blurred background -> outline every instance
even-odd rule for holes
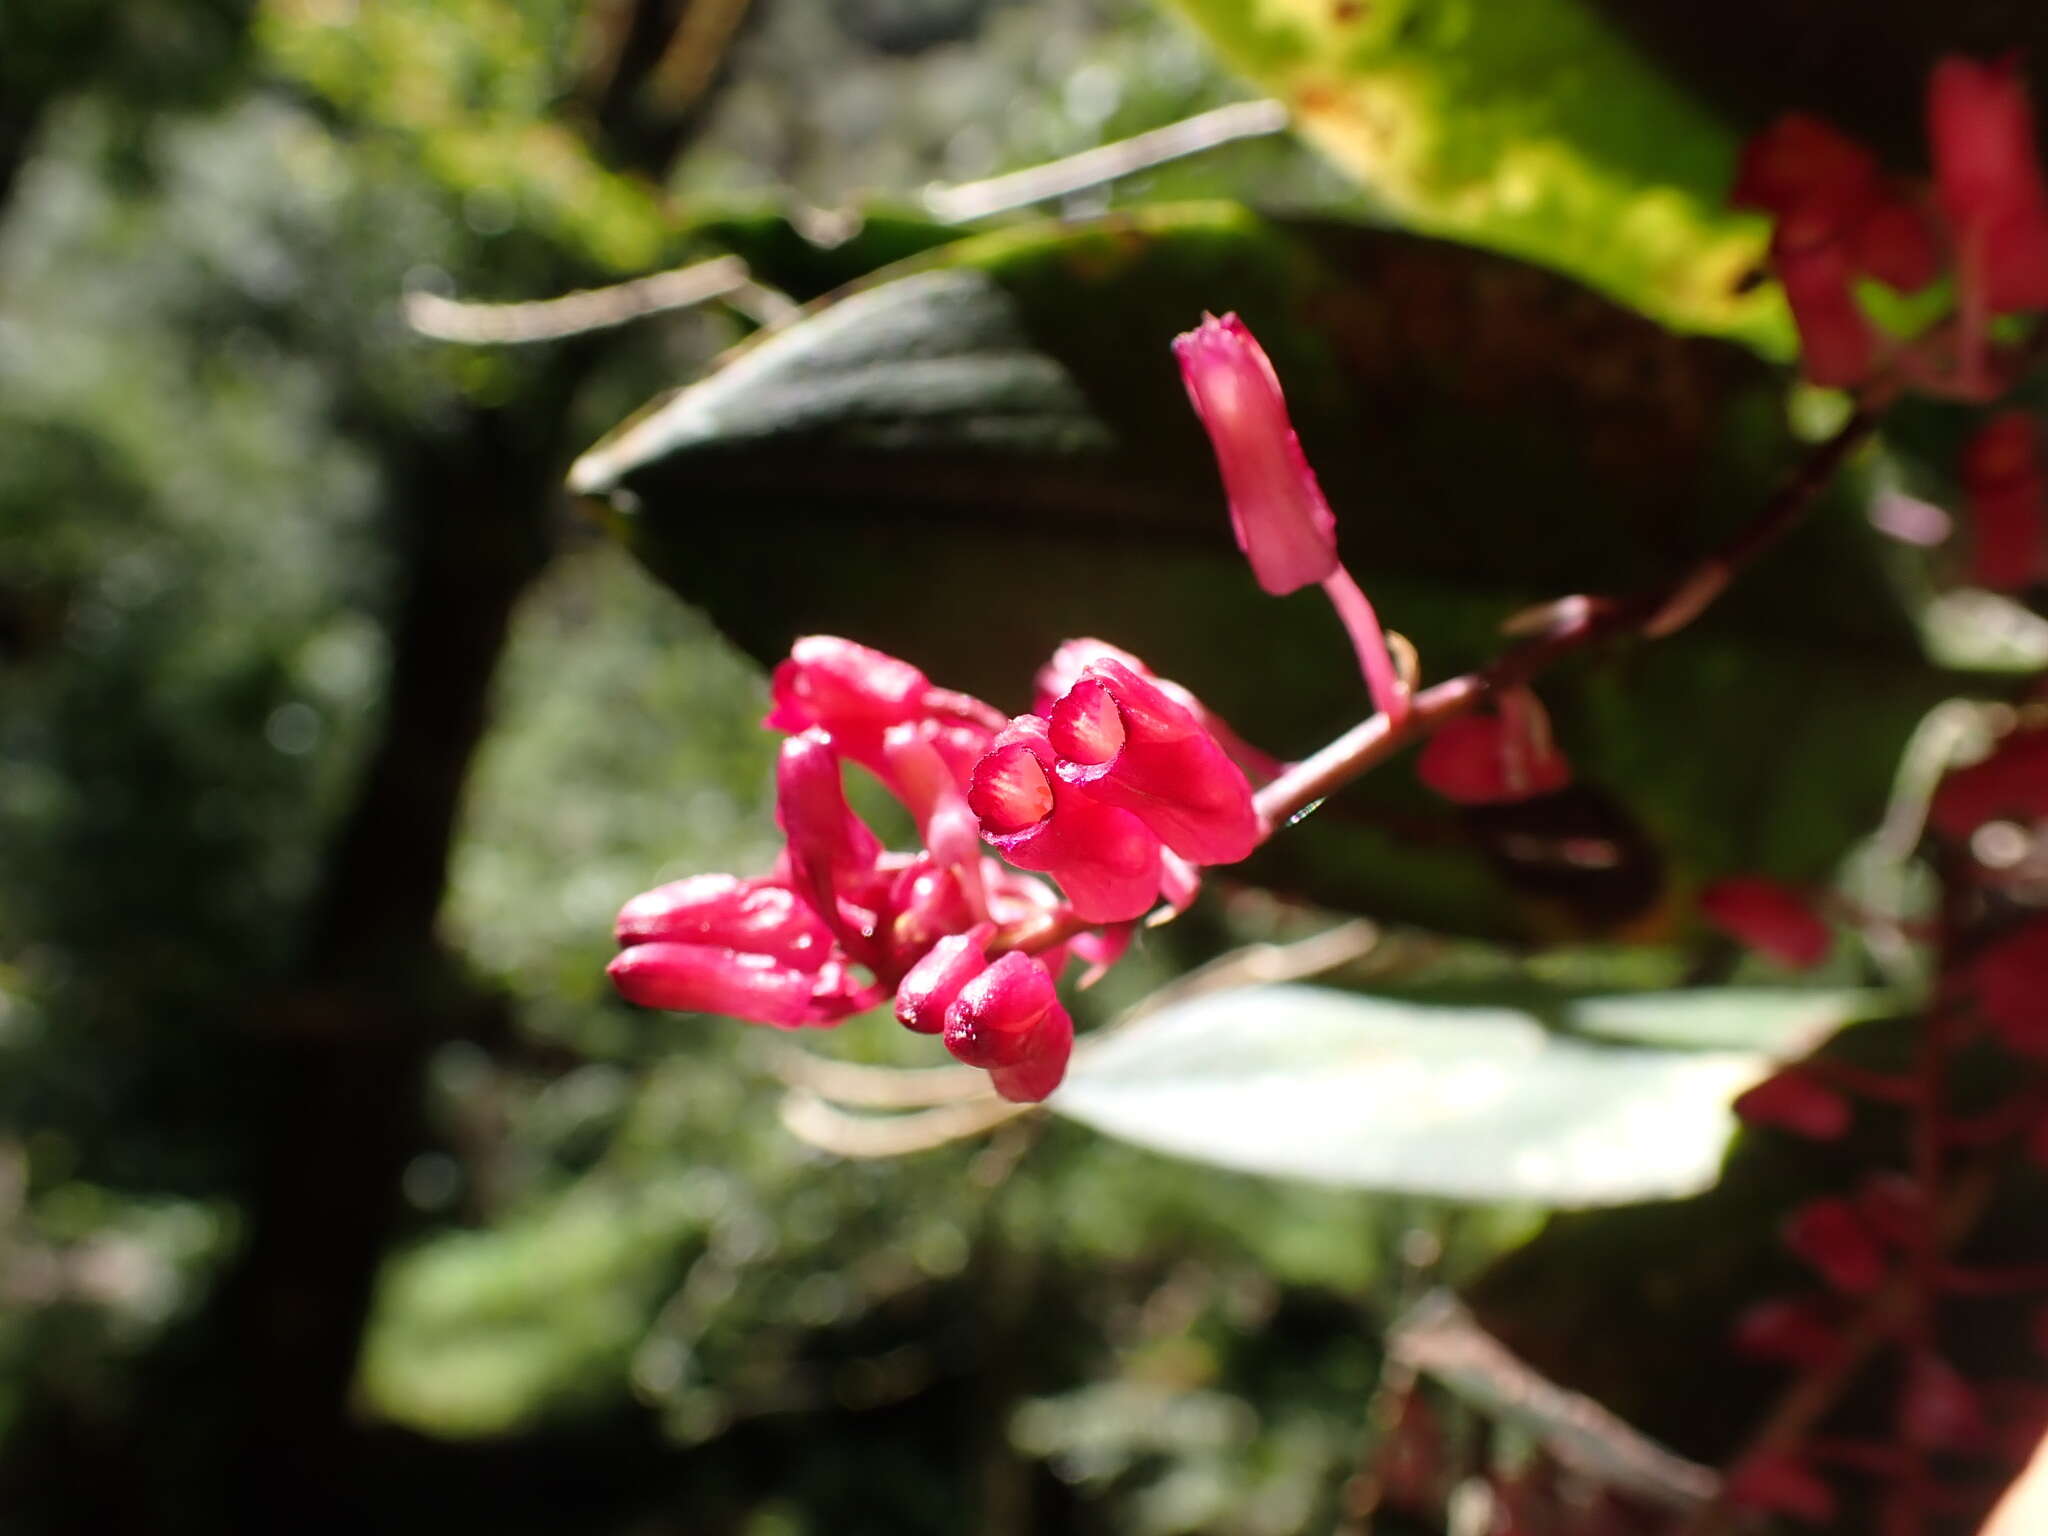
[[[603,981],[616,907],[656,881],[773,858],[763,672],[724,636],[781,601],[755,570],[654,561],[701,606],[679,602],[562,491],[571,461],[628,414],[779,313],[957,233],[926,192],[1038,164],[1263,94],[1226,67],[1295,55],[1203,0],[1208,36],[1145,0],[6,0],[0,15],[0,1523],[8,1531],[745,1533],[1289,1532],[1350,1527],[1389,1424],[1375,1405],[1387,1326],[1434,1284],[1464,1282],[1540,1227],[1542,1198],[1438,1199],[1428,1169],[1377,1193],[1195,1165],[1044,1117],[890,1159],[836,1155],[790,1113],[789,1064],[756,1030],[626,1008]],[[1668,8],[1546,2],[1495,33],[1477,4],[1396,4],[1372,46],[1394,58],[1388,119],[1323,120],[1317,143],[1260,135],[1052,203],[1066,219],[1173,199],[1249,199],[1269,213],[1422,224],[1560,267],[1660,318],[1789,356],[1782,310],[1751,281],[1761,228],[1719,208],[1737,136],[1814,78],[1796,37],[1759,73]],[[1332,959],[1469,997],[1532,984],[1528,939],[1603,941],[1543,963],[1542,984],[1608,990],[1773,975],[1695,938],[1681,896],[1722,865],[1827,876],[1887,801],[1897,750],[1954,679],[1866,674],[1936,582],[1858,534],[1811,552],[1846,596],[1836,614],[1799,573],[1667,671],[1660,721],[1613,730],[1609,769],[1654,786],[1632,816],[1588,793],[1560,811],[1566,832],[1623,848],[1611,888],[1494,880],[1502,851],[1560,824],[1460,822],[1396,792],[1395,821],[1491,851],[1387,900],[1329,901],[1383,919],[1472,916],[1466,938],[1370,928]],[[1374,476],[1426,507],[1437,472],[1507,475],[1485,514],[1549,551],[1544,507],[1580,504],[1577,425],[1616,505],[1670,511],[1671,446],[1632,414],[1647,399],[1694,452],[1727,399],[1749,446],[1697,481],[1715,516],[1751,508],[1791,438],[1769,363],[1616,329],[1574,288],[1555,333],[1493,327],[1583,386],[1493,468],[1422,416],[1358,430]],[[728,249],[749,257],[760,292],[526,345],[464,345],[421,332],[436,299],[511,305],[638,277]],[[1328,884],[1295,869],[1266,892],[1228,889],[1141,946],[1080,1010],[1095,1025],[1227,950],[1320,932]],[[1415,556],[1449,618],[1434,656],[1486,655],[1503,612],[1557,591],[1543,558],[1466,536],[1451,554]],[[1855,779],[1841,816],[1724,773],[1698,750],[1698,709],[1734,696],[1754,704],[1748,738]],[[1934,42],[1905,31],[1840,72],[1834,105],[1890,147]],[[2012,609],[1947,616],[1945,666],[2038,666],[2039,628]],[[1347,150],[1464,91],[1486,108],[1377,183]],[[932,1065],[928,1044],[869,1017],[814,1047],[866,1065]],[[1535,369],[1490,371],[1448,420],[1559,396]],[[1669,521],[1596,544],[1616,575],[1669,569]],[[1817,979],[1840,988],[1913,982],[1912,958],[1852,957]],[[1888,698],[1885,727],[1797,739],[1790,723]],[[1297,717],[1343,725],[1352,682],[1327,665]],[[1431,348],[1429,295],[1463,266],[1428,257],[1402,310]],[[1693,1452],[1725,1450],[1761,1385],[1744,1376]],[[1759,1026],[1677,1028],[1695,1046],[1782,1038],[1783,1009]],[[1256,702],[1271,674],[1218,666],[1223,702]],[[1711,1356],[1719,1334],[1674,1327],[1670,1287],[1644,1316]],[[1589,733],[1618,713],[1596,687],[1560,716]],[[1230,559],[1212,486],[1199,553]],[[1686,66],[1683,90],[1637,60],[1637,45]],[[1191,423],[1175,423],[1186,466],[1209,475]],[[1345,0],[1315,25],[1381,24]],[[1377,430],[1426,445],[1403,468]]]

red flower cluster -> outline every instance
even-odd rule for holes
[[[1802,113],[1784,117],[1746,146],[1732,196],[1736,205],[1768,212],[1775,220],[1770,255],[1800,334],[1805,372],[1815,383],[1844,388],[1865,383],[1887,362],[1918,387],[1967,399],[1988,399],[2000,391],[2000,370],[1993,367],[1987,327],[1994,316],[2048,308],[2048,187],[2036,155],[2032,108],[2015,60],[1988,63],[1952,57],[1938,64],[1930,80],[1926,115],[1934,169],[1933,194],[1884,173],[1872,152],[1819,119]],[[1867,278],[1909,294],[1927,288],[1945,269],[1954,272],[1959,297],[1955,323],[1904,347],[1888,348],[1857,298],[1855,284]]]
[[[1070,954],[1102,968],[1129,942],[1128,924],[1164,896],[1177,906],[1192,899],[1200,866],[1241,860],[1263,836],[1249,782],[1193,697],[1102,642],[1070,641],[1040,676],[1040,713],[1007,720],[979,699],[935,687],[916,666],[842,639],[801,639],[775,674],[768,726],[788,733],[777,764],[777,818],[786,847],[768,876],[694,876],[634,897],[619,914],[612,980],[629,1000],[655,1008],[713,1012],[785,1028],[832,1025],[895,994],[898,1017],[911,1029],[941,1035],[956,1058],[990,1071],[998,1092],[1017,1101],[1043,1100],[1062,1079],[1073,1041],[1072,1021],[1057,999],[1054,983]],[[889,852],[845,800],[844,761],[869,769],[913,815],[924,843],[915,853]],[[1020,870],[1050,875],[1066,898],[1064,912],[1095,929],[1031,955],[1014,946],[1064,909],[1053,889]],[[1003,852],[1013,869],[983,855],[983,839]]]

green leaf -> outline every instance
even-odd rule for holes
[[[1345,551],[1388,623],[1416,641],[1432,678],[1481,663],[1500,650],[1499,623],[1522,606],[1571,591],[1624,592],[1664,578],[1751,516],[1792,457],[1780,377],[1729,345],[1676,338],[1560,278],[1456,246],[1354,226],[1266,221],[1228,205],[1193,205],[1079,227],[1039,225],[959,242],[892,270],[647,409],[584,455],[571,479],[652,568],[764,663],[802,632],[842,632],[917,660],[944,683],[1026,708],[1031,668],[1063,637],[1092,633],[1128,647],[1195,689],[1270,751],[1299,756],[1358,718],[1365,702],[1342,635],[1318,593],[1266,599],[1231,545],[1212,456],[1186,404],[1166,343],[1206,308],[1243,311],[1287,380],[1304,443],[1340,514]],[[1311,831],[1277,838],[1247,875],[1327,902],[1488,937],[1671,933],[1690,887],[1718,873],[1759,866],[1790,880],[1822,877],[1881,809],[1897,749],[1923,710],[1956,686],[1927,663],[1871,533],[1845,493],[1747,575],[1706,619],[1669,642],[1566,670],[1543,687],[1584,787],[1555,801],[1467,815],[1436,801],[1397,763],[1330,802]]]
[[[1343,0],[1307,6],[1295,0],[1175,0],[1231,66],[1291,107],[1300,131],[1411,227],[1522,256],[1572,274],[1672,325],[1784,346],[1789,340],[1775,293],[1747,292],[1742,280],[1762,254],[1762,224],[1726,209],[1738,136],[1629,44],[1583,0]],[[1753,53],[1764,28],[1730,33]]]
[[[1712,1048],[1761,1051],[1777,1057],[1801,1054],[1848,1023],[1878,1016],[1897,1000],[1880,989],[1729,987],[1706,987],[1672,992],[1627,994],[1578,999],[1564,1014],[1573,1029],[1600,1037],[1670,1048]]]
[[[1733,1124],[1726,1104],[1762,1070],[1758,1058],[1738,1053],[1680,1053],[1592,1044],[1548,1033],[1531,1016],[1508,1009],[1433,1008],[1308,987],[1278,986],[1223,992],[1168,1007],[1087,1045],[1050,1105],[1102,1132],[1177,1156],[1279,1177],[1468,1200],[1591,1206],[1694,1191],[1711,1184]]]

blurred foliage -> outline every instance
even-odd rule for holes
[[[1783,322],[1772,295],[1747,292],[1741,279],[1761,256],[1760,229],[1724,208],[1737,136],[1619,38],[1585,0],[1340,0],[1316,7],[1272,0],[1175,0],[1232,64],[1290,106],[1304,134],[1415,227],[1515,254],[1570,273],[1671,325],[1785,345]]]

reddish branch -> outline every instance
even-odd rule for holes
[[[1267,837],[1354,779],[1502,690],[1526,683],[1567,658],[1613,640],[1664,638],[1702,614],[1744,569],[1774,545],[1804,517],[1853,453],[1872,437],[1892,399],[1892,389],[1872,390],[1837,431],[1799,461],[1753,519],[1719,547],[1673,579],[1628,598],[1566,597],[1540,611],[1543,628],[1514,645],[1488,665],[1419,691],[1398,723],[1378,712],[1303,760],[1289,766],[1257,792],[1256,805]],[[1066,911],[1031,928],[1002,936],[993,947],[1041,951],[1067,940],[1090,926]]]

